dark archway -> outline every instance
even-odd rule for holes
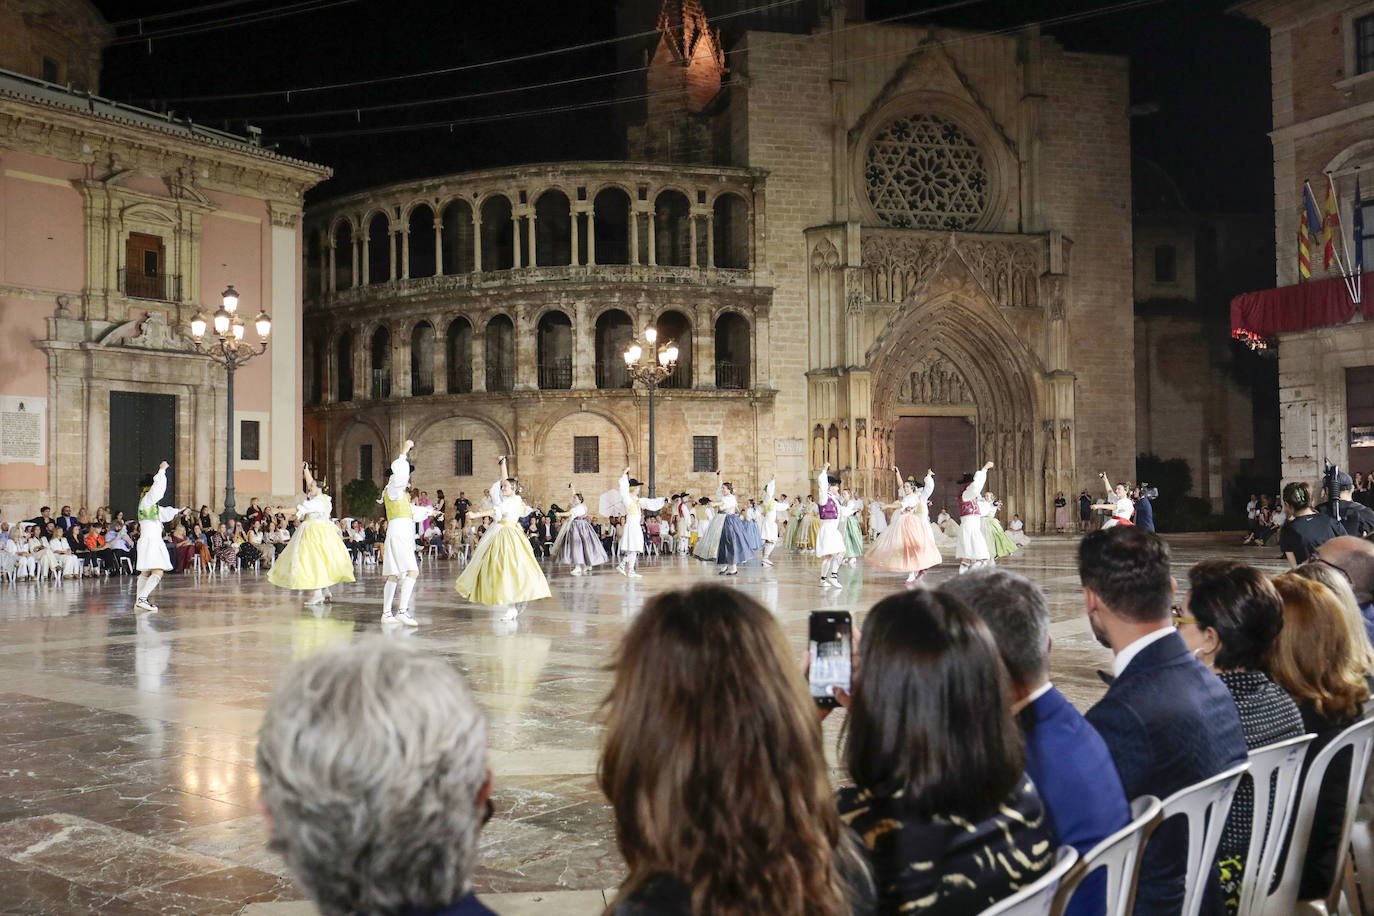
[[[690,231],[689,227],[690,207],[687,197],[678,191],[667,190],[660,193],[655,201],[655,247],[656,263],[661,266],[688,266],[690,262]]]
[[[604,312],[598,317],[595,328],[596,368],[596,384],[599,389],[629,388],[632,382],[626,370],[623,354],[635,336],[634,325],[629,315],[620,309],[611,309]]]
[[[559,190],[551,189],[542,193],[535,203],[535,257],[533,263],[537,266],[559,266],[572,264],[571,235],[571,209],[569,199]]]
[[[409,278],[424,278],[434,276],[436,272],[435,221],[433,212],[428,205],[420,204],[411,209],[407,225]]]
[[[687,389],[692,387],[692,336],[690,319],[679,311],[665,311],[657,320],[656,325],[659,341],[665,344],[670,341],[676,345],[679,351],[678,360],[674,370],[661,384],[662,388]]]
[[[564,313],[556,310],[545,313],[540,319],[537,329],[537,338],[539,389],[570,389],[572,385],[572,332],[571,319]]]
[[[446,354],[447,390],[449,394],[470,393],[473,387],[473,372],[472,361],[473,331],[471,323],[465,318],[459,316],[450,322],[446,331]]]
[[[386,214],[376,213],[368,221],[368,281],[370,285],[388,282],[391,278],[391,251],[392,239],[390,231],[390,222]]]
[[[307,231],[306,236],[304,259],[304,297],[308,300],[318,298],[323,291],[323,274],[321,264],[321,240],[318,231]]]
[[[515,357],[514,328],[512,320],[504,315],[497,315],[488,322],[485,333],[486,390],[505,392],[513,390],[515,375]]]
[[[334,286],[338,291],[354,287],[353,257],[354,253],[353,227],[346,221],[340,221],[335,227],[333,235],[334,269]]]
[[[418,396],[432,395],[435,389],[434,370],[434,353],[435,335],[433,326],[427,322],[422,321],[415,326],[411,335],[411,394]]]
[[[593,202],[595,253],[595,264],[629,264],[630,196],[624,191],[615,187],[608,187],[598,193]]]
[[[713,207],[713,229],[714,267],[728,269],[749,268],[749,210],[746,201],[736,194],[724,193],[717,198]]]
[[[336,398],[338,402],[351,402],[354,397],[353,344],[353,333],[346,331],[340,335],[336,342],[336,350],[335,354],[337,385]]]
[[[475,270],[474,226],[472,208],[466,201],[459,199],[451,202],[442,210],[442,221],[443,257],[442,272],[446,275],[470,273]]]
[[[750,387],[751,333],[749,323],[743,316],[733,312],[726,312],[719,317],[715,326],[715,355],[716,387],[724,389],[746,389]]]
[[[502,195],[493,195],[483,202],[481,212],[482,271],[508,270],[514,266],[514,225],[512,219],[512,207],[510,201]]]

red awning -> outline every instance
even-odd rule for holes
[[[1245,332],[1262,337],[1271,337],[1281,332],[1293,332],[1318,327],[1342,324],[1350,320],[1356,309],[1344,280],[1340,277],[1308,281],[1294,285],[1242,294],[1232,300],[1230,308],[1232,333]],[[1363,289],[1374,298],[1374,272],[1363,275]],[[1374,312],[1374,303],[1361,303],[1361,312],[1368,318]]]

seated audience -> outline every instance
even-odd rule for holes
[[[1374,645],[1367,634],[1365,618],[1361,611],[1349,580],[1342,571],[1327,563],[1317,562],[1315,553],[1309,562],[1292,571],[1294,575],[1320,583],[1329,589],[1340,604],[1358,666],[1367,678],[1374,673]],[[1370,704],[1366,703],[1366,714],[1371,714]]]
[[[1338,599],[1326,586],[1290,573],[1273,580],[1283,604],[1284,625],[1277,638],[1269,661],[1273,680],[1293,697],[1301,713],[1305,731],[1316,735],[1308,750],[1308,762],[1334,737],[1359,719],[1370,693],[1362,660],[1358,659]],[[1323,778],[1303,868],[1299,900],[1324,898],[1332,887],[1351,761],[1349,752],[1341,752],[1332,762]]]
[[[260,732],[256,763],[272,849],[282,855],[296,881],[325,914],[401,913],[434,916],[492,916],[470,890],[481,828],[490,816],[491,775],[486,758],[487,721],[455,667],[441,658],[425,655],[384,639],[376,638],[311,657],[290,668],[270,699]]]
[[[1049,680],[1050,618],[1047,596],[1026,577],[1008,570],[988,569],[950,579],[939,590],[964,602],[980,615],[992,633],[1009,676],[1010,701],[1024,739],[1025,770],[1041,796],[1057,843],[1074,846],[1081,855],[1130,822],[1130,808],[1111,756],[1101,737]],[[1072,916],[1089,916],[1103,912],[1106,889],[1106,872],[1097,871],[1075,892],[1066,912]]]
[[[617,841],[628,871],[611,906],[616,916],[846,916],[855,910],[858,888],[867,888],[855,838],[842,824],[832,796],[818,716],[777,621],[767,609],[735,589],[703,585],[688,591],[664,592],[650,599],[626,632],[613,665],[613,684],[605,702],[606,723],[598,782],[615,810]]]
[[[1224,684],[1193,655],[1172,625],[1170,610],[1174,595],[1168,547],[1158,536],[1131,525],[1090,532],[1079,545],[1078,563],[1088,620],[1096,637],[1115,652],[1111,684],[1102,700],[1089,710],[1086,717],[1104,739],[1115,763],[1128,799],[1150,794],[1162,799],[1247,761],[1247,749],[1236,706]],[[1187,833],[1183,818],[1173,818],[1158,829],[1143,854],[1135,916],[1178,916],[1185,892]],[[1203,913],[1215,913],[1220,909],[1219,879],[1210,883]]]
[[[867,847],[878,897],[877,913],[958,916],[977,913],[1037,879],[1054,864],[1057,847],[1042,802],[1024,771],[1021,739],[1007,699],[1009,685],[993,637],[978,615],[949,594],[924,590],[893,595],[874,606],[866,619],[859,664],[855,668],[844,752],[845,765],[855,786],[839,790],[839,811]]]
[[[1269,653],[1283,625],[1282,603],[1273,585],[1262,572],[1236,560],[1216,559],[1199,562],[1189,572],[1190,588],[1174,617],[1180,635],[1193,654],[1219,676],[1235,702],[1247,747],[1250,751],[1306,734],[1299,710],[1290,696],[1267,676]],[[1218,850],[1218,861],[1223,899],[1228,914],[1237,911],[1253,817],[1254,787],[1251,777],[1244,776],[1237,790]]]
[[[1362,616],[1367,634],[1374,641],[1374,543],[1361,537],[1344,536],[1333,538],[1319,546],[1310,561],[1314,563],[1328,566],[1341,574],[1350,586]]]
[[[1288,483],[1283,492],[1283,502],[1289,518],[1279,533],[1279,547],[1291,568],[1304,563],[1317,548],[1327,541],[1346,535],[1345,527],[1327,515],[1318,513],[1312,503],[1312,498],[1309,485],[1302,482]]]

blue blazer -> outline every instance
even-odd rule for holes
[[[1235,704],[1224,684],[1190,653],[1178,633],[1171,633],[1141,650],[1087,715],[1109,749],[1128,799],[1149,794],[1164,799],[1177,791],[1246,761],[1247,749]],[[1152,838],[1144,854],[1135,916],[1176,916],[1182,905],[1185,877],[1186,823],[1181,817],[1163,824]],[[1220,895],[1210,893],[1203,906],[1203,913],[1219,912]],[[1210,887],[1219,891],[1218,880],[1209,878]]]
[[[1058,842],[1072,846],[1082,854],[1130,822],[1129,805],[1111,754],[1097,730],[1053,687],[1017,714],[1025,745],[1025,769],[1040,793]],[[1074,894],[1066,911],[1069,916],[1100,916],[1105,910],[1106,871],[1095,871]]]

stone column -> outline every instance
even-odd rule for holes
[[[693,364],[697,379],[695,387],[703,389],[712,389],[716,388],[714,350],[715,344],[713,330],[711,326],[711,307],[709,301],[698,305],[694,313],[694,328],[693,337],[694,355]]]
[[[409,251],[409,235],[408,228],[403,228],[397,237],[399,242],[401,254],[400,276],[399,279],[408,280],[410,276]]]
[[[518,310],[515,316],[514,328],[515,344],[515,382],[514,387],[516,391],[538,390],[537,363],[537,334],[532,322],[532,309],[526,307]]]
[[[336,286],[336,250],[332,241],[327,250],[327,267],[324,287],[328,292],[333,293],[337,291]]]
[[[588,265],[596,265],[595,237],[594,226],[595,215],[593,210],[588,210],[587,245],[588,254],[587,261]]]
[[[526,230],[527,232],[527,262],[525,266],[533,267],[538,266],[537,261],[537,252],[535,226],[536,216],[534,211],[531,207],[527,220]]]
[[[714,236],[714,229],[713,212],[707,212],[704,217],[706,233],[707,255],[707,264],[701,266],[710,267],[715,267]]]
[[[697,216],[689,211],[689,267],[697,267]]]
[[[485,352],[486,344],[485,325],[474,321],[473,329],[471,363],[472,379],[472,389],[474,393],[486,391],[485,376]]]
[[[437,214],[434,220],[435,271],[435,276],[440,276],[444,274],[443,253],[442,220]]]
[[[573,266],[580,266],[582,262],[580,256],[580,243],[579,224],[582,211],[574,209],[571,213],[570,233],[571,245],[571,256],[570,261]]]
[[[411,376],[411,341],[410,326],[403,327],[392,335],[391,358],[392,397],[410,397],[413,393],[413,380]]]
[[[447,325],[440,316],[431,316],[429,320],[434,327],[433,374],[433,381],[434,391],[436,395],[448,393],[448,381],[447,360],[448,350]]]
[[[473,249],[474,253],[473,268],[474,273],[479,273],[483,271],[482,250],[482,221],[479,213],[474,210],[473,215]]]
[[[513,212],[511,217],[512,225],[513,252],[512,263],[513,268],[522,267],[523,253],[522,235],[520,223],[520,217]]]
[[[355,234],[351,247],[352,264],[351,283],[351,288],[357,288],[360,284],[359,251],[359,239]],[[364,252],[366,249],[366,237],[363,237],[361,241]],[[362,264],[366,264],[365,256]]]
[[[354,366],[354,387],[353,396],[355,401],[371,398],[371,344],[370,335],[362,335],[355,332],[353,350],[351,355]]]
[[[579,300],[574,303],[573,330],[573,389],[595,389],[594,373],[595,355],[595,329],[590,317],[590,307],[587,300]]]
[[[656,215],[654,211],[650,210],[645,213],[647,221],[648,233],[647,243],[648,247],[648,260],[647,262],[649,266],[656,266]]]
[[[627,218],[627,223],[629,239],[629,263],[637,265],[639,262],[639,247],[638,240],[639,216],[632,203]]]

